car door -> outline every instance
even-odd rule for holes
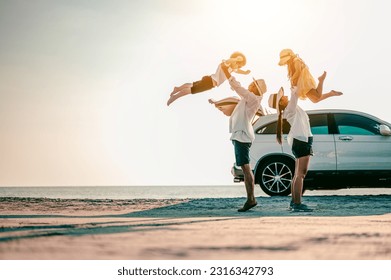
[[[335,142],[334,137],[330,130],[329,122],[330,114],[326,113],[314,113],[308,112],[312,133],[314,138],[313,145],[314,156],[311,157],[309,170],[314,171],[336,171],[336,159]],[[256,130],[256,138],[250,151],[250,157],[253,162],[257,162],[260,158],[266,154],[278,154],[282,153],[291,155],[294,159],[290,146],[287,142],[287,134],[289,133],[290,127],[289,123],[284,119],[283,126],[283,137],[284,139],[282,147],[277,143],[276,138],[277,121],[273,121],[266,125],[262,126]]]
[[[310,159],[309,170],[312,171],[336,171],[336,159],[335,144],[333,135],[329,132],[328,117],[328,113],[315,113],[307,112],[310,120],[311,131],[313,135],[313,146],[314,156]],[[288,135],[284,135],[283,147],[283,151],[287,153],[292,154],[291,149],[286,140]],[[288,133],[289,129],[285,131]]]
[[[338,171],[375,170],[391,170],[391,136],[382,136],[379,131],[379,121],[362,115],[351,113],[336,113],[334,116],[336,127],[336,132],[335,136],[337,159],[337,167]]]
[[[313,136],[313,148],[314,156],[312,156],[310,161],[309,170],[314,171],[336,171],[336,155],[334,137],[330,132],[328,123],[329,115],[324,113],[320,114],[315,114],[309,113],[311,129]]]
[[[255,139],[251,147],[250,152],[250,156],[251,160],[255,165],[259,160],[259,159],[266,155],[275,154],[281,154],[283,151],[281,145],[277,142],[276,138],[277,122],[275,117],[269,122],[259,127],[255,130]],[[283,132],[289,131],[289,124],[284,122]]]

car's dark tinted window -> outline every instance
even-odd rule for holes
[[[311,130],[313,134],[327,134],[329,133],[328,129],[327,114],[318,114],[314,115],[309,115],[310,120]],[[259,134],[276,134],[276,132],[277,122],[273,122],[271,123],[258,129],[256,133]],[[288,134],[290,129],[290,125],[284,118],[283,127],[283,134]]]
[[[309,115],[310,120],[311,130],[314,135],[317,134],[328,134],[329,132],[328,125],[327,114],[315,114],[313,115]]]
[[[379,134],[379,124],[375,121],[366,117],[361,116],[352,114],[335,114],[334,116],[339,133],[340,134],[363,135],[374,135]]]
[[[277,125],[277,121],[276,121],[261,127],[255,132],[258,134],[276,134]],[[290,125],[284,118],[283,123],[283,134],[288,134],[290,129]]]

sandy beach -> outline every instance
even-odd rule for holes
[[[316,210],[311,213],[294,213],[287,211],[289,197],[258,197],[259,206],[246,213],[239,213],[235,210],[243,203],[243,198],[167,199],[134,199],[128,200],[92,199],[5,198],[0,198],[0,260],[62,260],[104,259],[161,260],[167,259],[190,260],[239,259],[304,260],[391,260],[391,195],[354,195],[352,196],[308,196],[304,201]]]

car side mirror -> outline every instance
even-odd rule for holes
[[[386,125],[383,124],[379,126],[379,130],[381,135],[386,136],[391,136],[391,129]]]

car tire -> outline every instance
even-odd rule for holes
[[[291,192],[291,183],[294,176],[294,161],[288,158],[284,157],[273,157],[261,162],[257,169],[256,175],[255,182],[260,185],[261,189],[267,194],[271,196],[288,196]]]

